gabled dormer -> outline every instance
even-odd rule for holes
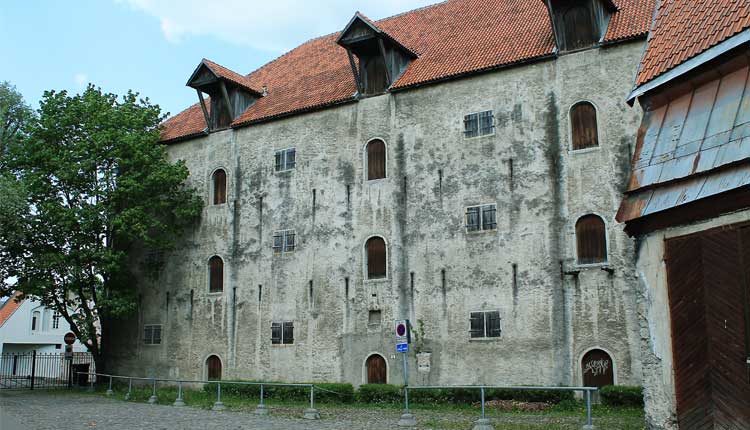
[[[394,38],[380,29],[371,21],[357,12],[338,38],[336,42],[347,50],[351,66],[358,88],[358,92],[362,95],[372,95],[384,93],[403,73],[411,62],[417,55]]]
[[[599,43],[605,35],[610,20],[611,14],[617,11],[616,5],[610,0],[543,0],[547,6],[550,16],[558,50],[564,52],[593,47]]]
[[[192,88],[196,89],[201,107],[209,130],[223,129],[227,127],[260,98],[264,94],[250,86],[247,78],[207,59],[203,59],[191,76],[186,85]],[[202,94],[208,94],[210,103],[210,110],[206,105],[206,100]]]

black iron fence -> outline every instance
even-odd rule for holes
[[[87,375],[76,373],[94,371],[93,358],[90,353],[73,353],[67,357],[64,353],[38,353],[34,351],[29,353],[10,353],[0,354],[0,389],[41,389],[70,387],[75,384],[84,385],[88,383]]]

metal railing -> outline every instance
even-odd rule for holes
[[[476,423],[475,429],[488,425],[490,421],[486,418],[485,409],[485,391],[489,389],[506,390],[550,391],[577,391],[585,393],[586,403],[586,423],[584,428],[592,428],[592,401],[591,396],[592,392],[596,392],[599,389],[595,387],[565,387],[559,386],[555,387],[535,386],[498,386],[483,385],[479,386],[404,386],[404,393],[405,411],[398,424],[403,427],[408,427],[415,426],[416,422],[414,416],[410,413],[409,404],[409,390],[428,390],[451,389],[464,389],[469,390],[476,389],[480,390],[481,408],[481,417]]]
[[[42,353],[33,351],[26,353],[8,353],[0,354],[0,389],[26,389],[30,390],[39,389],[64,388],[73,384],[72,378],[73,372],[84,370],[89,372],[95,366],[91,354],[78,352],[67,357],[62,353]]]
[[[319,411],[315,407],[315,384],[260,382],[229,381],[213,380],[185,380],[161,378],[136,377],[98,373],[76,372],[88,375],[89,391],[94,391],[94,385],[97,377],[108,378],[108,387],[105,395],[114,395],[113,380],[128,380],[128,391],[125,398],[129,400],[132,396],[133,381],[146,381],[151,383],[153,393],[147,402],[154,404],[158,401],[157,390],[157,383],[176,383],[178,388],[178,395],[172,406],[184,406],[183,391],[183,384],[217,384],[216,400],[211,408],[215,411],[221,411],[227,409],[221,399],[222,393],[221,385],[238,386],[259,386],[260,392],[260,398],[255,413],[259,415],[264,415],[268,413],[264,400],[266,396],[264,387],[302,387],[309,388],[309,408],[304,411],[303,419],[320,419]]]

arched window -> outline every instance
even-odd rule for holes
[[[385,359],[380,355],[374,354],[367,358],[365,366],[367,373],[367,384],[387,384],[387,368]]]
[[[384,239],[380,237],[373,237],[368,239],[365,246],[366,250],[367,278],[371,279],[386,278],[387,253],[386,246]]]
[[[207,372],[207,380],[221,380],[222,376],[222,365],[221,361],[218,356],[212,355],[207,358],[206,362]]]
[[[209,292],[223,292],[223,262],[221,258],[217,256],[212,256],[209,261]]]
[[[213,187],[213,205],[226,204],[226,173],[223,169],[219,169],[214,172],[212,177]]]
[[[386,147],[384,142],[380,140],[373,140],[367,144],[367,179],[370,180],[381,179],[386,177]]]
[[[591,14],[588,8],[584,6],[575,6],[565,11],[563,19],[564,23],[565,45],[565,50],[572,50],[584,48],[594,45],[597,41],[593,25],[594,25]]]
[[[587,215],[580,218],[576,224],[576,232],[578,264],[590,264],[607,262],[607,254],[606,233],[604,221],[598,215]]]
[[[599,146],[598,139],[597,116],[595,107],[590,102],[579,102],[572,107],[570,112],[572,147],[573,150],[595,147]]]
[[[609,354],[602,350],[598,349],[594,349],[586,353],[581,361],[583,385],[587,387],[601,387],[609,385],[614,385],[614,379],[613,362]]]

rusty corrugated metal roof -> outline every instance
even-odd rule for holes
[[[647,109],[639,132],[627,194],[621,205],[617,218],[622,223],[750,184],[750,91],[750,68],[746,65],[738,70],[701,85],[663,105]]]

